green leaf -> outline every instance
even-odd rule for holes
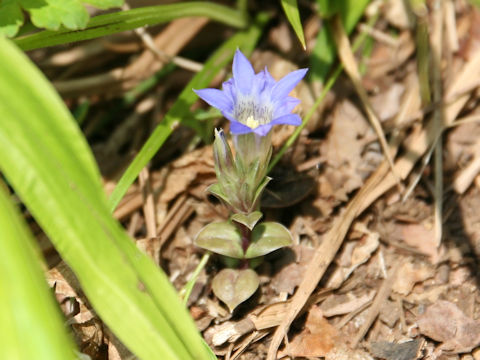
[[[320,81],[324,83],[329,72],[336,58],[336,48],[329,25],[322,27],[317,37],[313,51],[311,56],[312,78]],[[348,34],[352,31],[360,19],[364,11],[370,0],[340,0],[336,1],[324,0],[317,0],[319,11],[321,16],[328,18],[338,13]]]
[[[260,184],[257,189],[254,197],[253,204],[258,204],[259,201],[263,192],[268,184],[272,179],[271,177],[266,176]]]
[[[252,213],[246,214],[239,213],[232,215],[231,219],[241,224],[245,225],[248,229],[252,230],[258,221],[262,218],[263,214],[259,211],[253,211]]]
[[[256,226],[252,232],[251,239],[251,243],[245,254],[245,258],[249,259],[265,255],[278,249],[292,244],[293,240],[291,235],[287,228],[280,224],[275,222],[265,222]]]
[[[297,0],[281,0],[281,3],[288,20],[295,32],[304,50],[306,49],[306,44],[302,26],[298,7]]]
[[[480,0],[469,0],[469,2],[475,6],[479,7],[480,9]]]
[[[15,40],[18,45],[24,50],[28,50],[96,38],[145,26],[157,25],[163,23],[179,18],[186,17],[206,17],[219,22],[238,28],[244,28],[247,24],[247,19],[238,11],[228,7],[208,2],[181,2],[179,3],[145,7],[96,16],[89,21],[87,26],[82,30],[74,30],[66,28],[62,28],[57,31],[44,31],[23,37]]]
[[[25,223],[19,213],[6,194],[4,184],[0,181],[0,250],[2,257],[0,264],[0,272],[2,276],[0,283],[0,346],[0,359],[28,359],[51,360],[76,359],[74,351],[75,347],[62,323],[63,322],[58,305],[46,283],[40,264],[41,259],[40,252]]]
[[[218,73],[222,69],[230,62],[237,48],[241,48],[244,54],[248,55],[252,51],[262,32],[262,27],[266,24],[267,17],[262,13],[257,16],[257,20],[248,30],[237,33],[224,43],[208,60],[201,71],[197,73],[187,85],[179,96],[177,100],[167,113],[162,121],[155,129],[133,161],[126,170],[110,197],[110,210],[114,210],[130,186],[134,181],[142,169],[146,166],[170,135],[175,127],[186,117],[190,114],[190,107],[196,102],[198,98],[192,89],[199,89],[207,87],[208,85]]]
[[[223,192],[221,189],[219,184],[218,183],[214,183],[207,188],[207,191],[211,193],[213,195],[219,200],[225,202],[225,204],[231,206],[229,207],[233,207],[229,199]]]
[[[168,279],[151,260],[139,251],[117,221],[112,218],[92,154],[76,123],[51,85],[26,56],[9,41],[0,37],[0,56],[2,63],[0,70],[0,151],[0,169],[48,236],[64,261],[72,268],[91,304],[104,322],[132,352],[142,359],[210,359],[211,355]]]
[[[69,29],[74,30],[85,28],[89,19],[89,15],[82,3],[86,3],[102,9],[122,6],[123,0],[60,0],[4,0],[0,2],[0,32],[10,37],[14,36],[18,31],[24,20],[23,18],[22,9],[30,13],[31,20],[36,27],[41,28],[46,28],[52,30],[58,30],[62,25]]]
[[[114,7],[120,7],[124,4],[124,0],[82,0],[83,3],[88,4],[97,8],[102,9],[108,9]]]
[[[0,34],[6,35],[8,37],[13,37],[18,31],[20,27],[24,22],[24,17],[20,6],[17,0],[4,0],[0,2]]]
[[[229,222],[219,222],[206,225],[197,235],[194,241],[195,245],[213,252],[230,257],[240,259],[244,258],[244,253],[242,247],[242,236],[241,234],[235,225]]]
[[[212,289],[215,295],[218,298],[226,304],[231,312],[240,304],[252,296],[256,291],[260,283],[258,276],[254,270],[248,269],[243,270],[229,269],[223,269],[215,276],[212,282]]]

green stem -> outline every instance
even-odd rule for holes
[[[180,292],[180,294],[183,294],[183,299],[182,301],[185,306],[187,305],[188,301],[194,286],[201,272],[206,265],[209,259],[211,254],[210,252],[206,252],[203,256],[193,273],[191,277]]]

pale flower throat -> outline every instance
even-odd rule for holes
[[[261,125],[266,124],[270,122],[273,114],[273,109],[268,105],[263,104],[259,106],[251,97],[250,98],[239,100],[235,107],[234,114],[236,119],[250,128],[255,129]]]
[[[251,114],[246,120],[245,125],[253,129],[257,128],[260,124],[259,125],[259,121],[255,120],[253,116]]]

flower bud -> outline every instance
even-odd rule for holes
[[[215,167],[216,173],[219,180],[223,177],[230,179],[236,175],[236,170],[233,157],[232,152],[228,143],[226,140],[225,135],[222,129],[219,130],[215,129],[215,138],[213,148]]]

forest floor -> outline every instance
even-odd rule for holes
[[[277,358],[376,359],[398,360],[429,359],[480,359],[480,280],[478,268],[480,248],[480,117],[476,107],[480,99],[480,10],[464,0],[429,2],[415,12],[415,25],[403,1],[372,1],[349,38],[367,34],[367,39],[354,54],[348,42],[338,47],[339,58],[332,70],[341,62],[345,68],[298,138],[271,173],[273,179],[261,202],[265,219],[283,222],[294,236],[294,246],[271,253],[258,269],[261,282],[259,290],[232,313],[211,293],[211,278],[224,266],[214,255],[198,278],[188,302],[189,310],[204,338],[221,359],[265,359],[274,335],[281,341]],[[149,135],[209,53],[232,34],[233,30],[201,18],[174,20],[164,27],[147,29],[159,53],[145,47],[145,37],[132,32],[68,46],[35,51],[30,54],[78,116],[104,176],[105,190],[109,192]],[[162,267],[178,290],[184,286],[204,253],[192,243],[199,230],[209,222],[226,220],[229,211],[204,191],[215,179],[211,146],[203,142],[190,127],[179,125],[113,213],[140,247]],[[51,269],[46,273],[83,353],[94,359],[128,359],[132,357],[95,315],[65,264],[60,259],[44,235],[36,231]],[[266,66],[277,80],[296,68],[309,67],[315,41],[322,24],[312,4],[299,1],[308,50],[302,50],[279,6],[268,2],[274,16],[250,58],[257,72]],[[292,94],[303,101],[296,111],[305,116],[321,93],[322,83],[303,81]],[[277,127],[272,135],[275,153],[295,131],[291,126]],[[371,123],[380,122],[394,166],[392,170]],[[174,57],[178,65],[159,80],[154,77]],[[209,87],[218,87],[229,75],[229,65]],[[214,118],[211,126],[229,128],[224,119]],[[134,93],[149,79],[154,79],[149,88]],[[194,109],[208,109],[199,100]],[[88,107],[87,117],[80,115]]]

